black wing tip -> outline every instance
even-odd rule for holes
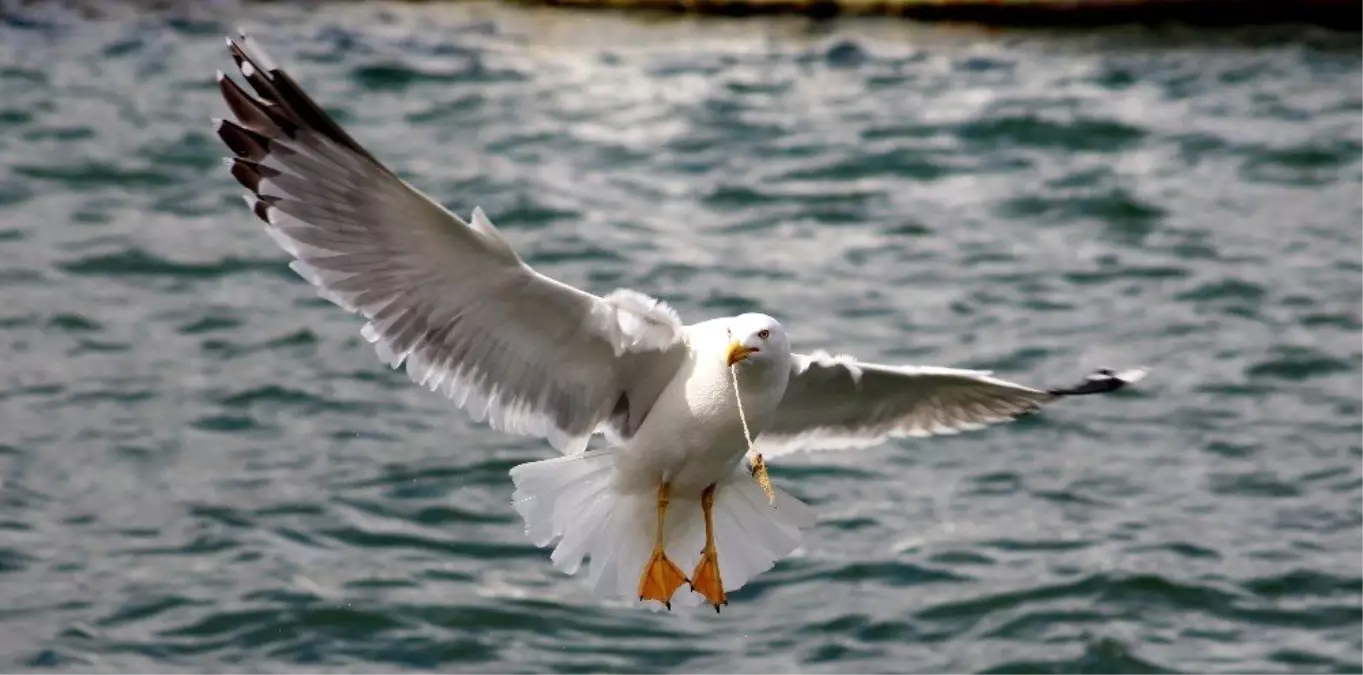
[[[1139,367],[1120,371],[1115,371],[1107,368],[1099,369],[1086,377],[1084,381],[1072,387],[1068,388],[1049,390],[1051,394],[1057,396],[1070,396],[1106,393],[1118,390],[1141,380],[1148,374],[1149,370],[1143,367]]]
[[[260,220],[269,226],[274,224],[271,214],[273,210],[277,208],[277,198],[269,196],[253,193],[244,194],[243,198],[247,205],[249,210]]]
[[[222,141],[239,157],[258,161],[268,155],[271,149],[271,141],[262,134],[246,128],[230,120],[217,118],[214,122],[216,132]]]
[[[229,78],[217,80],[229,105],[245,106],[266,117],[287,136],[293,138],[300,128],[317,134],[377,164],[381,164],[312,99],[292,77],[269,56],[261,45],[243,29],[239,29],[241,36],[238,40],[226,36],[227,48],[241,75],[256,93],[260,100],[257,104]]]
[[[225,163],[229,166],[229,172],[239,183],[256,194],[260,194],[260,186],[263,181],[279,176],[281,172],[271,167],[265,166],[257,162],[238,157],[225,159]]]

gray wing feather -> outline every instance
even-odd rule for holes
[[[240,44],[228,39],[229,50],[255,96],[219,73],[220,91],[237,120],[218,121],[218,135],[237,155],[229,161],[233,176],[251,192],[246,200],[276,243],[295,258],[290,267],[316,287],[320,296],[369,319],[361,332],[390,367],[403,366],[412,381],[444,394],[475,418],[503,431],[543,436],[566,454],[583,449],[592,433],[607,429],[626,435],[636,428],[682,359],[681,321],[669,307],[642,294],[622,289],[602,298],[538,274],[521,260],[479,208],[465,222],[396,176],[349,136],[244,34]]]
[[[892,366],[862,363],[848,356],[794,354],[792,376],[781,404],[756,441],[757,449],[769,457],[801,450],[851,449],[870,446],[895,437],[916,437],[959,433],[1010,420],[1039,410],[1042,406],[1061,397],[1113,391],[1144,376],[1144,369],[1115,373],[1101,369],[1074,388],[1041,390],[997,379],[990,372],[929,366]]]

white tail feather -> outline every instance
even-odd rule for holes
[[[652,549],[656,526],[656,494],[622,493],[615,484],[614,450],[599,450],[518,465],[509,472],[515,485],[513,504],[524,520],[528,537],[539,547],[555,546],[551,559],[555,567],[566,574],[576,574],[584,558],[589,558],[587,582],[594,595],[636,600],[639,577]],[[801,541],[800,529],[814,523],[814,514],[808,506],[777,488],[774,508],[757,484],[741,466],[716,488],[713,518],[720,569],[726,592],[733,592],[795,549]],[[666,515],[664,547],[669,558],[688,575],[699,559],[704,543],[704,525],[698,495],[672,494]],[[701,597],[684,586],[673,603],[695,606]]]

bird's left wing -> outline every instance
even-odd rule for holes
[[[793,372],[781,404],[756,441],[756,449],[767,457],[798,451],[868,447],[894,437],[952,434],[1014,419],[1059,398],[1114,391],[1146,375],[1141,368],[1120,372],[1099,370],[1074,387],[1048,390],[1033,388],[997,379],[990,372],[928,366],[895,366],[861,363],[849,357],[818,353],[813,355],[793,354]]]

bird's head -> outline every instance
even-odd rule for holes
[[[790,344],[786,333],[780,323],[770,316],[750,313],[735,317],[729,321],[728,328],[730,339],[726,354],[726,363],[730,366],[738,365],[745,367],[788,363],[790,356]]]

